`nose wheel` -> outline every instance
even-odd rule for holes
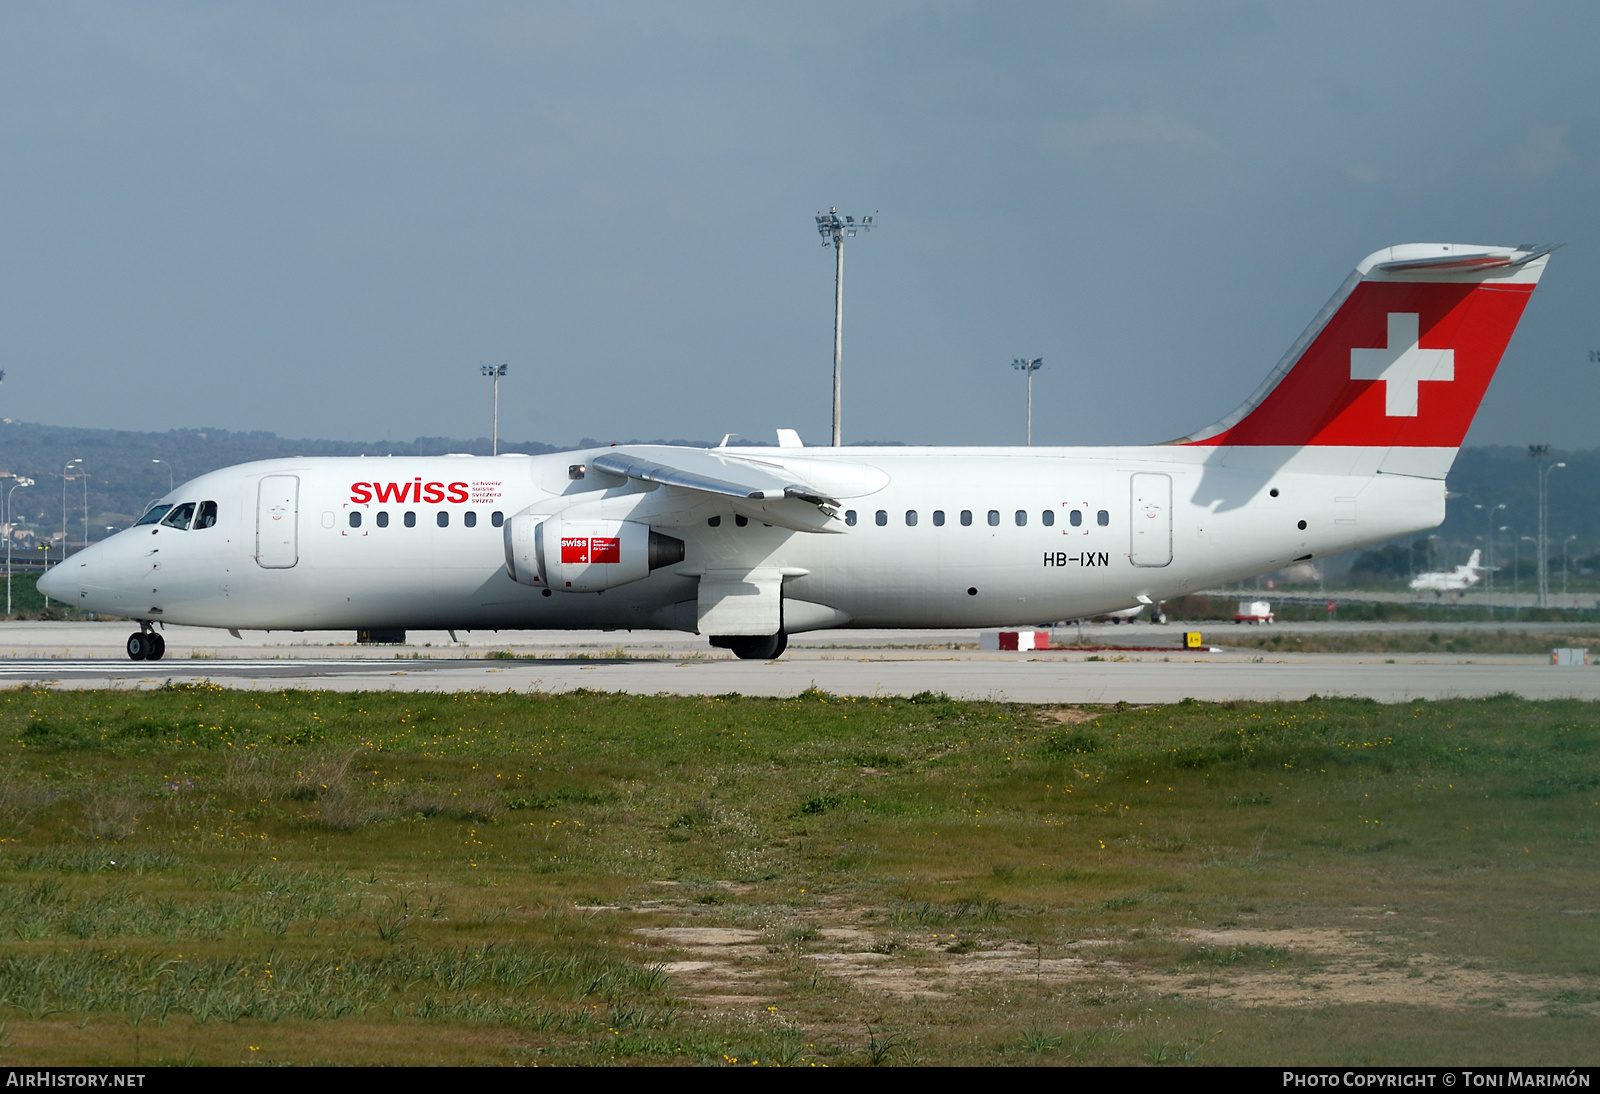
[[[131,660],[159,660],[164,656],[165,648],[164,637],[154,632],[137,632],[129,636],[126,645],[128,655]]]

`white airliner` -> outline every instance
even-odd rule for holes
[[[1478,582],[1486,570],[1480,564],[1480,551],[1475,549],[1465,564],[1448,571],[1430,572],[1417,575],[1410,583],[1410,589],[1417,591],[1452,592],[1465,590]]]
[[[535,457],[313,458],[255,462],[200,476],[171,492],[136,525],[73,556],[40,581],[47,596],[139,623],[127,646],[131,658],[159,658],[165,646],[153,623],[279,630],[654,628],[694,631],[745,659],[780,656],[790,634],[830,627],[993,627],[1113,613],[1439,525],[1445,513],[1445,476],[1545,264],[1551,249],[1415,244],[1384,249],[1364,259],[1251,397],[1220,423],[1156,446],[1087,448],[806,448],[786,429],[777,448],[622,446]]]

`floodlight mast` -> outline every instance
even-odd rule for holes
[[[13,612],[12,589],[12,548],[14,537],[14,512],[12,502],[12,496],[16,489],[34,485],[34,480],[24,477],[17,477],[7,494],[4,517],[4,527],[6,538],[6,615],[9,619]],[[0,373],[1,380],[4,373]]]
[[[835,206],[826,214],[817,213],[815,220],[824,247],[831,245],[836,249],[836,273],[832,425],[832,447],[841,447],[842,337],[842,311],[843,243],[845,238],[853,238],[858,232],[869,233],[876,223],[876,214],[862,217],[859,221],[850,216],[840,217]]]
[[[483,376],[492,378],[493,383],[492,455],[498,455],[498,386],[500,379],[507,375],[508,365],[504,363],[497,366],[480,365],[480,371]]]
[[[1548,607],[1548,477],[1553,470],[1566,467],[1564,460],[1549,464],[1550,444],[1528,445],[1529,456],[1537,461],[1538,487],[1538,527],[1537,548],[1539,553],[1537,570],[1538,580],[1538,606],[1542,608]]]
[[[1017,358],[1012,361],[1012,368],[1025,372],[1027,380],[1027,416],[1026,439],[1027,446],[1031,447],[1032,378],[1034,372],[1042,368],[1043,357],[1031,359]]]

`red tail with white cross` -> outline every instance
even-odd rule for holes
[[[1414,244],[1385,249],[1365,259],[1252,398],[1228,418],[1182,442],[1196,445],[1293,446],[1459,447],[1547,261],[1551,249]]]

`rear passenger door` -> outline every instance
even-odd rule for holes
[[[1143,567],[1163,567],[1171,563],[1173,554],[1172,510],[1172,485],[1170,476],[1162,473],[1136,473],[1131,476],[1131,527],[1130,560],[1133,565]]]

